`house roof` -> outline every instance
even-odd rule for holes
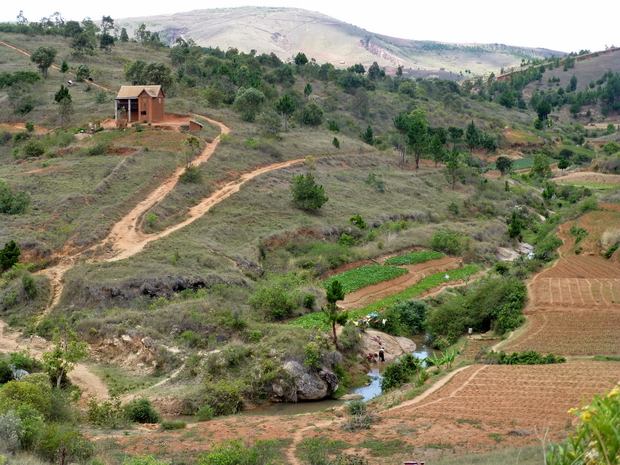
[[[121,86],[121,87],[116,98],[117,99],[137,98],[142,92],[142,91],[146,91],[149,96],[153,98],[157,97],[161,89],[161,85],[148,85],[144,86]],[[162,93],[163,96],[163,90]]]

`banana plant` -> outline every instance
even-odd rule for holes
[[[451,368],[451,367],[454,362],[456,358],[456,353],[455,349],[452,349],[445,352],[444,351],[443,358],[444,364],[447,364],[447,368]]]
[[[433,353],[433,358],[427,357],[425,360],[428,366],[434,366],[437,368],[437,372],[441,370],[441,366],[445,363],[444,358],[445,357],[439,357],[437,353],[435,353],[434,355]]]

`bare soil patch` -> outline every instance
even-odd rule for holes
[[[569,311],[553,312],[549,311],[528,315],[530,325],[525,334],[521,337],[501,348],[507,352],[533,350],[546,354],[551,353],[569,356],[620,355],[620,312],[616,312],[592,310],[573,310]]]
[[[536,426],[562,427],[574,418],[566,412],[572,407],[581,405],[582,396],[587,399],[611,389],[616,384],[620,374],[620,364],[602,362],[574,361],[564,364],[533,366],[475,365],[458,374],[443,388],[433,393],[421,402],[411,405],[404,405],[388,410],[386,414],[402,418],[421,417],[429,419],[467,419],[476,420],[482,423],[530,429]]]
[[[556,177],[554,177],[554,181],[561,182],[586,183],[616,184],[620,184],[620,175],[605,174],[585,171],[580,171],[578,172],[572,172],[564,175],[560,172],[556,172]]]

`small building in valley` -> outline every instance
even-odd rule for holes
[[[160,85],[147,85],[143,86],[122,86],[115,100],[115,120],[124,120],[129,123],[136,122],[151,122],[155,123],[164,121],[164,103],[165,97],[162,89]]]

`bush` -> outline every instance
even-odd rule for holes
[[[202,174],[199,168],[195,166],[188,166],[182,174],[180,175],[179,180],[183,183],[190,183],[199,184],[203,182]]]
[[[38,360],[32,356],[30,354],[27,350],[22,350],[24,351],[10,353],[9,363],[14,366],[15,369],[20,369],[28,371],[30,373],[43,371],[43,364]]]
[[[467,238],[461,233],[448,228],[444,228],[435,233],[432,240],[432,249],[452,255],[456,255],[465,249],[467,242]]]
[[[574,408],[568,411],[577,415],[581,420],[567,443],[563,445],[551,445],[551,451],[547,454],[546,461],[548,465],[567,465],[579,463],[617,463],[617,458],[620,453],[620,425],[618,421],[620,414],[620,386],[616,386],[613,390],[603,396],[595,396],[591,403],[579,409]]]
[[[408,337],[422,332],[424,327],[424,322],[426,318],[427,310],[426,302],[419,300],[403,300],[388,307],[381,315],[381,320],[377,322],[372,321],[370,325],[373,329],[377,329],[392,335]],[[384,326],[382,320],[384,319],[387,320]]]
[[[544,356],[535,351],[515,352],[511,354],[507,354],[503,351],[498,353],[494,352],[489,352],[485,358],[485,363],[494,363],[506,365],[533,365],[548,364],[565,363],[566,359],[561,356],[556,356],[553,354],[548,354]]]
[[[122,407],[119,398],[113,397],[109,400],[105,400],[100,403],[92,395],[87,402],[87,409],[86,420],[93,425],[106,428],[119,428],[126,425],[128,421],[126,410]]]
[[[39,157],[45,153],[45,147],[42,142],[36,139],[30,139],[24,145],[22,149],[26,157]]]
[[[20,192],[14,195],[13,193],[5,180],[0,179],[0,213],[9,214],[17,214],[25,212],[29,204],[30,200],[28,196],[25,192]]]
[[[240,384],[222,380],[215,382],[207,382],[204,396],[205,404],[212,409],[215,416],[229,415],[237,413],[243,408],[243,401],[241,395],[241,388]]]
[[[436,341],[444,337],[449,343],[453,343],[471,327],[476,332],[485,332],[492,329],[501,335],[516,328],[524,322],[522,311],[527,298],[526,286],[518,279],[500,277],[480,284],[469,289],[466,295],[458,295],[430,311],[426,322],[427,330]]]
[[[89,147],[88,146],[87,152],[89,156],[103,155],[107,153],[108,149],[107,145],[103,142],[99,142],[93,146]]]
[[[160,421],[161,417],[158,411],[153,407],[148,399],[144,398],[140,399],[134,399],[124,406],[126,416],[131,422],[146,423],[157,423]]]
[[[422,370],[422,362],[410,354],[406,354],[396,360],[397,362],[387,366],[383,373],[383,378],[381,381],[381,386],[382,392],[398,387],[405,383],[409,382],[415,374]]]
[[[49,384],[46,389],[39,385],[27,382],[17,381],[9,381],[4,385],[0,391],[0,411],[16,410],[23,405],[28,405],[43,415],[49,417],[51,410],[51,387]]]
[[[11,368],[6,360],[0,359],[0,384],[4,384],[12,380],[13,380],[13,373]]]
[[[364,401],[360,400],[354,400],[349,403],[348,407],[348,411],[349,415],[362,415],[367,413],[367,405]]]
[[[287,289],[282,285],[277,284],[275,285],[267,285],[261,286],[249,300],[249,304],[256,310],[260,311],[270,319],[277,320],[289,317],[291,313],[297,306],[297,302],[294,294]]]
[[[40,438],[36,446],[36,452],[44,459],[54,463],[60,463],[60,456],[61,450],[64,455],[66,462],[82,462],[90,457],[93,452],[93,445],[85,438],[81,432],[68,425],[61,425],[53,423],[48,425],[43,430]]]
[[[207,405],[203,405],[196,413],[196,416],[197,420],[201,422],[208,421],[212,420],[214,416],[214,410],[211,406]]]
[[[187,423],[185,421],[175,420],[163,420],[161,424],[161,429],[164,430],[172,430],[183,429],[187,427]]]

